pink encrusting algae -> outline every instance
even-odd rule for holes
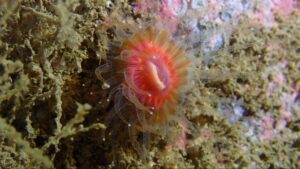
[[[276,27],[277,25],[275,17],[277,13],[278,14],[284,17],[288,17],[293,11],[298,11],[299,9],[297,6],[297,1],[295,0],[266,0],[259,3],[257,5],[257,9],[252,12],[248,15],[253,19],[257,19],[259,24],[266,27]]]

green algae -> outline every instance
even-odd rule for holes
[[[281,110],[279,97],[282,90],[291,90],[285,83],[271,94],[267,96],[267,85],[276,75],[269,73],[267,80],[264,76],[268,68],[285,59],[289,65],[283,70],[288,83],[299,82],[300,49],[299,16],[294,15],[288,20],[278,19],[279,27],[270,30],[252,25],[246,21],[233,30],[226,48],[217,53],[213,63],[200,65],[196,70],[198,79],[194,79],[195,85],[187,94],[182,110],[195,127],[195,132],[187,133],[187,147],[185,153],[154,134],[149,141],[145,161],[140,158],[134,147],[143,144],[137,132],[135,145],[131,143],[129,133],[122,131],[125,126],[119,119],[112,121],[115,125],[106,129],[107,133],[116,133],[103,142],[102,138],[104,127],[101,123],[112,106],[107,101],[110,92],[101,88],[101,83],[96,77],[94,71],[108,56],[109,44],[115,37],[111,29],[107,29],[104,24],[111,11],[123,10],[119,15],[130,14],[131,6],[127,1],[83,1],[71,0],[54,2],[50,0],[35,2],[28,0],[18,1],[0,1],[0,113],[1,117],[0,128],[1,147],[0,156],[0,166],[4,168],[54,168],[209,168],[249,168],[256,166],[263,168],[299,168],[299,111],[296,106],[293,112],[294,118],[275,140],[268,142],[254,142],[248,140],[243,136],[244,126],[240,124],[229,124],[218,111],[217,106],[220,101],[235,96],[244,103],[247,110],[251,116],[258,116],[257,112],[264,110],[272,113],[276,118]],[[270,45],[279,47],[270,50]],[[171,132],[178,133],[178,128]]]
[[[0,163],[1,168],[42,168],[44,167],[49,168],[53,168],[53,164],[49,159],[48,157],[44,156],[42,151],[39,149],[35,148],[31,148],[29,142],[25,141],[27,140],[22,139],[21,134],[16,131],[13,127],[6,123],[4,119],[0,118],[0,127],[1,149],[1,165]]]

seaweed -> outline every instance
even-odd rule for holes
[[[40,149],[31,147],[29,142],[23,139],[20,133],[17,132],[11,125],[7,124],[5,120],[2,118],[0,118],[0,137],[2,141],[1,142],[1,147],[2,151],[1,152],[1,156],[4,158],[1,158],[1,166],[4,168],[8,168],[8,167],[12,168],[16,167],[19,168],[41,168],[45,167],[48,168],[52,168],[54,167],[52,162],[48,157],[43,155],[43,153]],[[20,159],[16,158],[17,159],[10,159],[8,158],[12,158],[11,155],[5,156],[5,152],[9,153],[10,152],[20,155]],[[22,163],[22,158],[24,158],[25,163],[26,167],[25,166],[21,166],[23,162]],[[11,165],[4,162],[7,161],[11,161],[9,160],[13,161]],[[22,156],[22,153],[26,153],[29,157],[25,155]]]

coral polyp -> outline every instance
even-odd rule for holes
[[[122,79],[118,82],[121,89],[122,93],[136,108],[138,116],[146,122],[152,124],[164,123],[173,115],[176,113],[176,108],[179,103],[181,94],[187,81],[189,62],[185,53],[185,49],[175,44],[169,32],[166,29],[160,30],[150,27],[139,31],[121,43],[119,56],[115,57],[111,63],[111,67],[114,74]]]

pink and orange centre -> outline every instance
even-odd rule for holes
[[[172,57],[161,47],[151,41],[147,42],[143,41],[142,43],[135,45],[130,53],[132,54],[129,58],[126,73],[135,89],[135,95],[142,104],[146,106],[149,106],[154,109],[158,109],[162,107],[167,100],[171,97],[173,97],[173,91],[177,86],[178,82],[176,81],[177,77],[176,72],[172,63]]]

